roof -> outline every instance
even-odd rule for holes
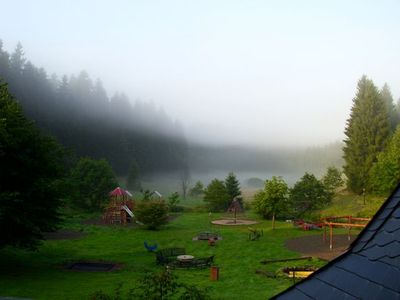
[[[117,188],[110,192],[109,195],[112,196],[127,196],[127,195],[126,191],[119,187],[117,187]]]
[[[307,278],[275,296],[271,299],[396,299],[400,299],[400,185],[398,185],[394,192],[384,203],[372,219],[345,253],[318,270]]]

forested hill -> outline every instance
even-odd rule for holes
[[[3,50],[0,40],[0,79],[8,83],[11,93],[16,97],[23,107],[26,115],[45,131],[53,135],[64,145],[73,150],[78,156],[89,156],[95,158],[105,158],[110,162],[117,174],[123,175],[127,174],[132,164],[138,164],[141,174],[173,170],[181,170],[186,166],[187,158],[187,144],[180,126],[168,118],[164,112],[151,104],[137,101],[133,106],[126,95],[118,93],[109,98],[100,80],[94,82],[84,70],[76,76],[57,78],[56,74],[48,77],[45,70],[37,67],[26,59],[22,47],[19,43],[12,54]]]

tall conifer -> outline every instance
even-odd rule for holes
[[[386,105],[390,123],[390,130],[393,134],[399,122],[399,118],[395,107],[392,94],[388,85],[387,86],[386,82],[380,91],[380,95],[385,104]]]
[[[347,185],[349,189],[360,194],[364,188],[368,189],[368,185],[371,168],[376,161],[378,153],[384,149],[387,140],[390,133],[390,121],[386,104],[372,81],[365,76],[358,81],[357,93],[353,101],[350,117],[347,121],[345,132],[346,137],[344,149],[344,158],[345,162],[344,171],[348,179]]]
[[[229,195],[231,200],[232,200],[236,197],[240,196],[241,194],[239,181],[237,179],[234,173],[232,172],[230,172],[226,178],[225,180],[225,184],[227,192]]]

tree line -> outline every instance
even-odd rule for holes
[[[16,97],[22,106],[27,117],[35,121],[40,128],[53,136],[65,146],[73,150],[77,156],[89,156],[96,159],[107,159],[117,174],[124,176],[128,174],[131,168],[139,169],[142,176],[153,172],[179,170],[183,169],[187,164],[187,144],[181,127],[178,123],[171,120],[162,109],[158,109],[154,104],[138,101],[133,105],[125,94],[117,93],[109,97],[100,80],[93,81],[87,72],[83,71],[76,75],[58,77],[54,75],[48,76],[45,70],[37,67],[25,58],[23,49],[20,42],[16,47],[14,52],[9,53],[3,49],[0,40],[0,78],[7,82],[11,93]]]
[[[369,193],[386,196],[400,183],[400,103],[395,104],[389,87],[386,83],[380,90],[367,76],[362,76],[357,85],[357,91],[353,101],[350,116],[346,123],[345,132],[346,137],[344,141],[343,154],[344,163],[343,172],[346,178],[342,179],[342,171],[334,167],[329,167],[324,177],[320,181],[312,174],[307,173],[290,189],[282,177],[273,177],[265,182],[264,189],[258,192],[254,198],[254,209],[265,218],[270,217],[274,220],[276,216],[280,217],[311,218],[314,212],[329,205],[335,192],[335,189],[345,183],[349,191],[359,194]]]

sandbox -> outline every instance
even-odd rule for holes
[[[242,225],[253,225],[258,223],[258,222],[250,220],[242,219],[218,219],[220,220],[215,220],[211,222],[212,224],[219,225],[235,226]]]

